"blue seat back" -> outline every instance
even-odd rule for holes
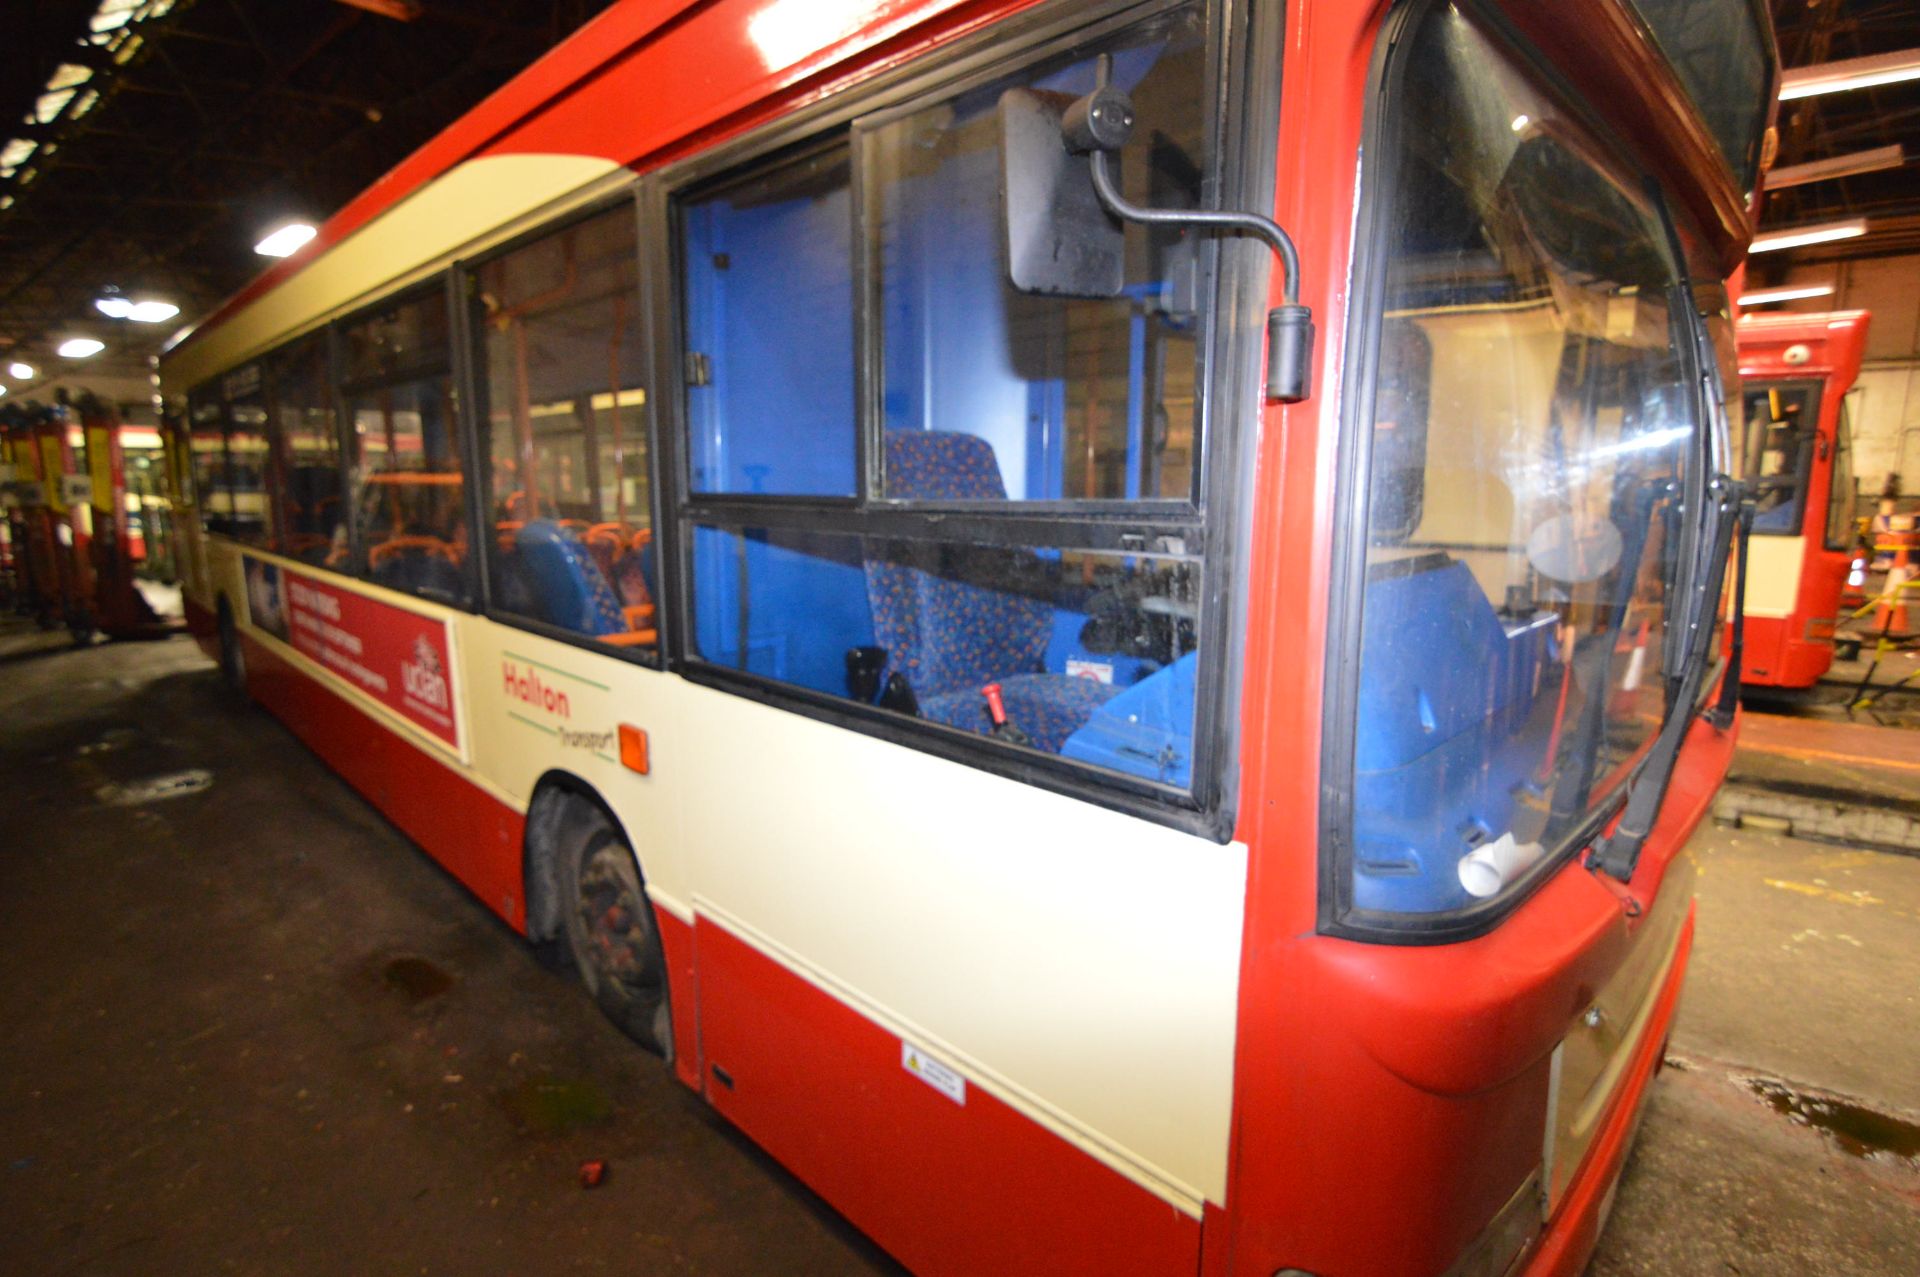
[[[920,699],[976,688],[989,681],[1040,669],[1051,631],[1053,610],[1048,602],[992,585],[1013,580],[1038,565],[1032,553],[934,542],[893,543],[887,558],[868,558],[865,567],[876,642],[890,653],[889,672],[902,672]],[[888,490],[897,497],[931,500],[1005,500],[1005,490],[991,444],[975,436],[948,432],[899,430],[885,432]]]
[[[616,596],[586,547],[571,531],[548,519],[529,520],[516,534],[515,543],[523,579],[538,606],[538,614],[550,623],[583,634],[595,636],[624,632],[628,627]]]

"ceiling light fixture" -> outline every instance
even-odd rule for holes
[[[314,238],[317,232],[314,226],[300,222],[290,222],[269,233],[254,246],[256,253],[272,257],[283,258],[290,256]]]
[[[1782,302],[1830,296],[1836,290],[1830,283],[1820,285],[1795,286],[1761,290],[1740,295],[1739,300],[1740,306],[1756,306]]]
[[[95,300],[94,305],[99,312],[111,318],[144,323],[155,323],[162,322],[179,314],[179,308],[171,303],[155,300],[137,302],[122,296],[105,296]]]
[[[8,371],[13,378],[21,380],[30,380],[35,377],[36,371],[34,367],[26,363],[17,361],[10,364]]]
[[[1858,237],[1867,234],[1868,224],[1864,217],[1844,221],[1789,229],[1758,235],[1751,243],[1749,253],[1763,253]]]
[[[1920,49],[1909,49],[1791,69],[1783,72],[1778,97],[1784,101],[1920,79]]]
[[[1901,167],[1905,161],[1903,145],[1897,143],[1881,147],[1773,169],[1767,173],[1765,183],[1767,190],[1776,190],[1818,181]]]
[[[71,338],[61,343],[57,349],[57,354],[64,358],[73,359],[85,359],[97,354],[104,349],[104,342],[91,338]]]

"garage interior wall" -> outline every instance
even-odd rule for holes
[[[1766,308],[1755,313],[1865,309],[1872,313],[1865,362],[1849,402],[1860,496],[1859,513],[1871,513],[1890,473],[1902,475],[1902,492],[1920,498],[1920,254],[1795,265],[1776,286],[1833,284],[1833,296]]]

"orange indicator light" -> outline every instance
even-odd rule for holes
[[[620,760],[623,766],[641,775],[649,773],[649,759],[648,738],[645,730],[622,723],[618,728]]]

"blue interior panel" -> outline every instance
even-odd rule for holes
[[[851,496],[855,490],[855,393],[850,203],[843,155],[837,170],[797,166],[742,191],[728,191],[684,210],[686,338],[689,352],[704,359],[711,381],[688,389],[692,488],[704,492]]]
[[[1086,724],[1068,738],[1061,750],[1062,756],[1185,789],[1191,784],[1196,654],[1191,652],[1174,663],[1145,676],[1098,707]]]
[[[1542,676],[1552,663],[1557,617],[1545,613],[1519,623],[1502,622],[1465,563],[1447,560],[1440,566],[1377,576],[1367,584],[1362,634],[1365,670],[1357,707],[1353,902],[1356,908],[1429,912],[1465,905],[1473,900],[1458,881],[1457,862],[1480,842],[1496,837],[1535,816],[1521,800],[1536,785],[1548,723],[1539,714]],[[1519,830],[1522,842],[1538,831]]]
[[[705,660],[839,696],[847,695],[846,651],[874,642],[859,538],[751,528],[743,532],[702,527],[695,530],[693,549],[695,642]]]

